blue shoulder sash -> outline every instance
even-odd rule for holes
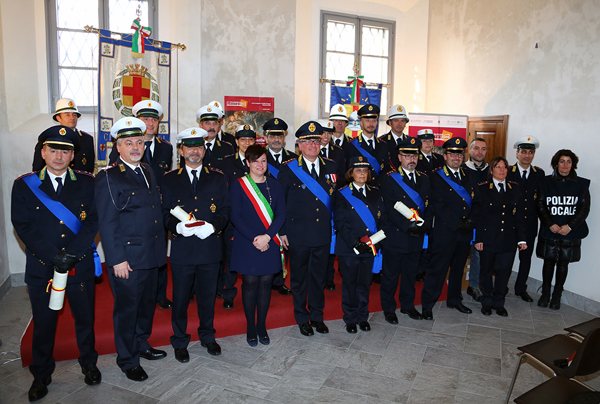
[[[370,153],[360,146],[358,139],[358,138],[350,142],[359,152],[360,153],[368,160],[372,167],[375,171],[378,176],[381,172],[381,168],[379,163]]]
[[[270,174],[271,174],[277,179],[279,173],[279,169],[277,168],[273,165],[269,163],[268,164],[268,170]]]
[[[451,186],[458,195],[462,197],[470,208],[472,207],[472,199],[466,189],[461,185],[457,183],[448,176],[447,177],[443,168],[441,168],[435,171],[439,174],[442,179]]]
[[[332,238],[331,242],[330,253],[333,254],[335,247],[335,234],[333,224],[333,213],[331,199],[326,191],[321,186],[321,185],[299,166],[299,158],[287,164],[290,169],[307,188],[310,191],[326,206],[330,214],[331,225],[332,229]]]
[[[425,205],[422,199],[419,194],[403,181],[403,177],[397,172],[390,175],[406,193],[413,201],[419,208],[424,215],[426,206]],[[428,249],[428,235],[425,233],[423,243],[423,249]]]
[[[375,219],[370,211],[364,202],[352,195],[352,190],[351,192],[350,186],[346,187],[339,191],[346,199],[355,210],[363,222],[367,227],[372,234],[374,234],[378,231]],[[381,250],[375,255],[372,271],[372,273],[380,273],[382,268],[382,256]]]

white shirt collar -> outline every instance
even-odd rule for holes
[[[46,170],[47,174],[48,174],[55,191],[57,190],[58,184],[56,181],[56,178],[62,178],[62,181],[64,187],[67,171],[66,169],[65,171],[62,175],[58,176],[55,175],[48,170]]]
[[[497,181],[495,178],[491,178],[493,179],[493,182],[497,190],[500,191],[500,188],[498,184],[502,183],[503,185],[504,191],[508,190],[507,189],[506,182],[506,180],[505,180],[501,182]]]
[[[315,170],[318,176],[320,174],[320,170],[319,157],[317,157],[314,162],[315,168]],[[312,165],[313,163],[309,161],[305,158],[302,156],[303,159],[307,166],[309,173],[312,168]]]
[[[194,170],[196,170],[196,174],[198,179],[199,179],[202,169],[203,166],[201,165],[197,168],[194,169],[187,165],[185,165],[185,167],[191,182],[193,181],[193,175],[191,171]]]

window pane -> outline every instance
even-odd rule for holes
[[[336,51],[355,54],[355,25],[348,23],[332,21],[328,21],[327,26],[327,36],[326,49],[329,51]]]
[[[95,92],[98,86],[94,87],[94,77],[97,76],[97,70],[79,70],[59,68],[60,98],[73,98],[78,107],[96,105],[97,94]]]
[[[327,52],[326,69],[326,78],[332,80],[345,80],[349,76],[353,76],[354,55],[342,54]]]
[[[99,8],[97,0],[56,0],[57,12],[57,28],[65,28],[82,29],[86,25],[90,25],[95,27],[99,27],[98,19],[99,17]]]
[[[363,56],[361,59],[361,75],[363,75],[366,82],[373,83],[379,83],[388,84],[388,59],[382,58]]]
[[[388,56],[389,46],[389,30],[383,28],[370,26],[362,26],[362,44],[361,49],[363,55],[381,56],[386,57]]]
[[[76,66],[79,67],[92,67],[97,54],[98,39],[97,34],[66,31],[58,31],[58,60],[59,66],[66,67]]]
[[[133,32],[131,28],[132,23],[137,17],[136,11],[139,3],[138,0],[109,0],[109,29],[112,31],[124,33],[131,33]],[[148,26],[149,17],[148,8],[148,0],[142,0],[141,5],[142,14],[141,17],[141,25]]]

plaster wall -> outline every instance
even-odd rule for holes
[[[582,261],[571,265],[565,289],[600,302],[600,273],[597,264],[600,260],[600,250],[596,247],[600,241],[600,216],[594,208],[600,196],[600,192],[594,175],[600,167],[600,162],[597,157],[598,142],[595,132],[600,123],[597,107],[600,103],[600,26],[596,23],[600,18],[600,4],[593,0],[533,0],[527,1],[509,0],[498,2],[479,0],[430,0],[426,112],[453,113],[472,115],[509,115],[508,148],[506,155],[511,163],[515,163],[515,152],[512,146],[517,139],[526,135],[536,136],[541,142],[534,163],[550,173],[550,158],[558,149],[569,148],[580,157],[579,175],[592,179],[591,191],[592,209],[588,221],[591,231],[589,237],[582,242]],[[532,278],[541,279],[542,260],[534,258],[531,271]],[[513,271],[519,268],[517,259]]]

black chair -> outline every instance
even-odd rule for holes
[[[578,381],[559,376],[550,379],[515,399],[514,402],[518,404],[600,404],[600,393],[592,390]]]
[[[552,372],[554,376],[561,376],[565,378],[570,379],[576,376],[582,376],[594,373],[600,370],[600,329],[588,333],[582,342],[564,335],[558,335],[524,346],[517,348],[522,352],[515,371],[506,399],[505,403],[508,404],[521,364],[525,358],[529,358],[538,364]],[[560,363],[575,354],[571,364]]]
[[[570,327],[564,329],[569,333],[568,336],[574,338],[581,340],[583,340],[588,333],[600,327],[600,318],[596,318]]]

